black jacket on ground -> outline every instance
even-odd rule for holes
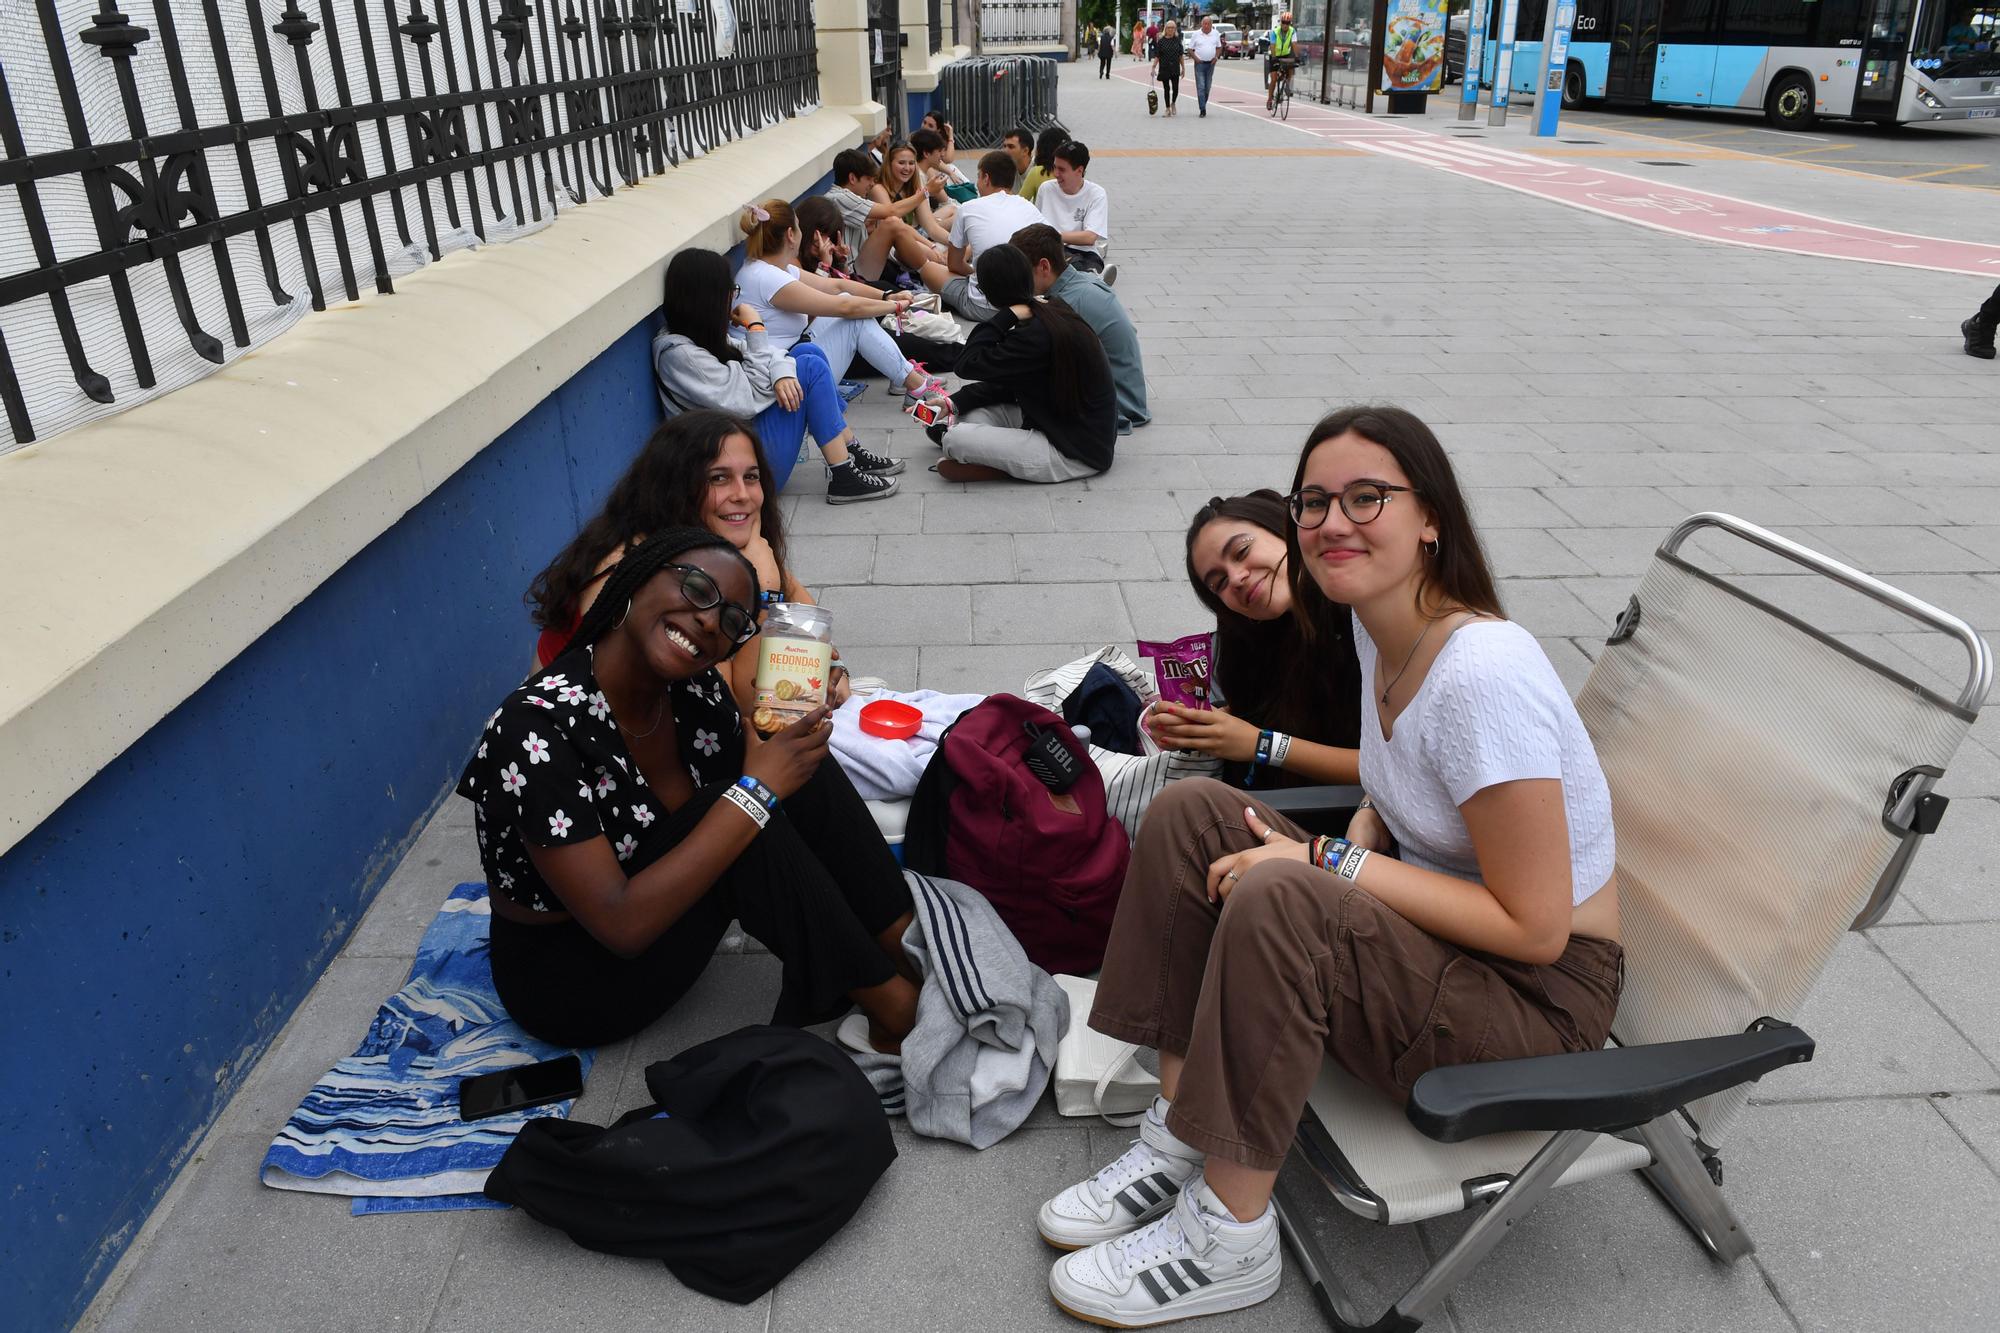
[[[1008,309],[1001,309],[993,320],[975,325],[959,354],[953,371],[968,383],[953,395],[954,406],[961,416],[977,407],[1017,403],[1031,428],[1041,431],[1061,454],[1103,473],[1111,467],[1117,436],[1117,406],[1109,363],[1094,334],[1090,335],[1088,360],[1080,369],[1083,404],[1080,412],[1067,413],[1053,401],[1052,371],[1055,350],[1046,326],[1040,318],[1019,319]]]
[[[644,1072],[654,1104],[633,1111],[608,1128],[557,1118],[532,1119],[525,1125],[487,1181],[485,1193],[569,1234],[578,1245],[606,1253],[662,1259],[679,1280],[697,1292],[744,1304],[766,1293],[850,1219],[897,1153],[871,1083],[844,1053],[820,1038],[796,1029],[755,1026],[698,1045]]]

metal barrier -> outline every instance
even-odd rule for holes
[[[973,58],[954,62],[941,70],[938,95],[960,145],[982,149],[997,146],[1008,129],[1020,126],[1036,132],[1060,124],[1057,112],[1057,62],[1046,57],[1001,56]]]

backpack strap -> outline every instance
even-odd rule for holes
[[[907,814],[902,848],[904,868],[926,875],[943,876],[947,874],[945,861],[950,799],[960,779],[945,760],[946,746],[955,722],[942,733],[915,791]]]

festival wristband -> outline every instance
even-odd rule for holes
[[[1286,733],[1273,733],[1273,739],[1270,751],[1269,766],[1282,769],[1285,765],[1293,738]]]
[[[1270,763],[1274,737],[1274,733],[1268,728],[1259,732],[1257,743],[1252,762],[1254,767],[1263,767]]]
[[[724,791],[722,798],[735,806],[751,818],[760,832],[768,825],[772,813],[756,799],[741,787],[731,786]]]
[[[734,786],[746,792],[759,802],[767,811],[776,812],[779,807],[779,799],[762,782],[747,774],[739,777]]]
[[[1350,846],[1340,861],[1335,873],[1341,878],[1354,883],[1370,854],[1367,849],[1356,846]]]
[[[1336,873],[1344,858],[1353,846],[1346,838],[1326,837],[1314,856],[1313,863],[1329,873]]]

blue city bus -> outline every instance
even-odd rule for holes
[[[1565,108],[1600,99],[1609,104],[1715,106],[1761,110],[1776,127],[1802,131],[1821,116],[1894,123],[2000,117],[2000,0],[1580,0],[1562,93]],[[1520,0],[1516,53],[1509,82],[1514,91],[1533,93],[1545,65],[1541,52],[1547,0]],[[1491,85],[1496,51],[1487,44],[1483,82]]]

